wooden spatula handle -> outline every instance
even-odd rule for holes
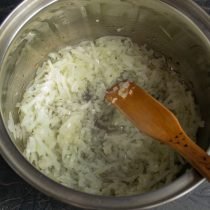
[[[127,82],[113,86],[106,94],[106,99],[119,109],[132,123],[142,132],[148,135],[161,142],[169,145],[173,148],[185,158],[199,173],[205,177],[210,181],[210,156],[190,139],[187,135],[183,130],[178,120],[174,114],[148,93],[144,90],[132,82],[127,81]]]
[[[176,136],[172,137],[169,141],[169,145],[171,146],[185,158],[200,174],[208,179],[209,182],[210,180],[210,156],[190,139],[186,134],[184,131],[180,131]]]

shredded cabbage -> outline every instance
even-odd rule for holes
[[[181,81],[179,75],[173,71],[167,71],[165,57],[155,58],[153,51],[144,46],[140,47],[128,38],[111,36],[100,38],[94,41],[84,41],[76,46],[69,46],[57,52],[50,53],[48,58],[38,69],[34,80],[24,93],[22,101],[18,104],[19,110],[19,121],[15,124],[10,113],[8,126],[16,141],[23,142],[25,147],[24,152],[25,157],[40,171],[58,182],[75,189],[93,194],[118,196],[136,194],[156,189],[173,180],[182,167],[177,154],[166,146],[141,133],[122,115],[109,104],[104,101],[105,90],[117,82],[129,79],[144,88],[174,112],[189,135],[194,139],[197,129],[201,124],[201,120],[195,104],[192,94]]]

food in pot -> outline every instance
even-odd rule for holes
[[[183,167],[180,157],[172,150],[168,146],[164,145],[141,133],[120,113],[111,105],[104,100],[106,90],[119,81],[128,80],[132,81],[148,91],[170,109],[178,118],[190,137],[194,139],[198,128],[203,125],[191,92],[183,82],[180,75],[168,67],[166,58],[162,56],[157,57],[153,51],[144,46],[140,47],[129,38],[124,37],[106,36],[93,41],[84,41],[76,46],[69,46],[56,52],[49,54],[49,58],[38,68],[35,78],[26,90],[21,102],[17,104],[19,111],[19,121],[14,123],[12,115],[10,112],[8,125],[16,141],[24,145],[24,156],[41,172],[60,183],[77,190],[94,194],[119,196],[136,194],[153,190],[173,181]]]

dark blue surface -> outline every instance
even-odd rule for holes
[[[46,196],[34,189],[13,172],[0,156],[0,210],[79,210],[79,208],[68,206]],[[4,19],[11,11],[17,4],[21,2],[21,0],[0,0],[0,21],[1,23]],[[206,11],[210,13],[210,0],[195,0],[195,2],[199,3]]]

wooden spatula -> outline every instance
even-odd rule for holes
[[[202,149],[191,140],[184,131],[181,126],[174,114],[171,112],[164,106],[150,95],[144,90],[136,85],[135,83],[126,81],[118,84],[107,91],[105,98],[115,106],[123,113],[127,116],[130,121],[142,132],[158,140],[162,143],[166,143],[174,149],[184,157],[201,175],[205,177],[210,181],[210,156]]]

